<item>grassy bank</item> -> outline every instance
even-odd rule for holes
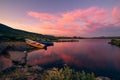
[[[26,66],[23,68],[24,67],[19,67],[14,70],[6,72],[1,72],[0,75],[0,80],[7,80],[5,79],[14,80],[96,80],[94,73],[85,73],[84,71],[80,72],[77,72],[72,69],[68,68],[70,67],[65,67],[60,69],[56,68],[54,68],[47,70],[37,70],[40,68],[38,67],[35,68],[31,66]]]
[[[109,41],[110,44],[115,45],[120,47],[120,39],[112,39],[110,43]]]

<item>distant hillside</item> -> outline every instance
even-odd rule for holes
[[[85,37],[75,36],[71,37],[61,36],[56,38],[61,39],[85,39]]]
[[[24,41],[25,38],[29,38],[35,40],[47,40],[45,39],[50,40],[55,40],[56,38],[54,36],[46,35],[39,34],[25,31],[11,28],[12,27],[7,26],[3,24],[0,24],[0,41]]]

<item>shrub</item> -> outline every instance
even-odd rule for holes
[[[95,80],[95,77],[94,73],[85,73],[84,71],[80,72],[76,72],[72,69],[71,69],[68,67],[63,67],[65,68],[57,69],[59,68],[54,68],[51,70],[46,71],[46,75],[45,73],[44,77],[43,77],[39,80]]]

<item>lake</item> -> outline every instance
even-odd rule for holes
[[[81,71],[83,70],[86,72],[94,72],[96,76],[106,76],[112,78],[112,80],[120,80],[120,48],[113,45],[107,43],[111,41],[108,39],[80,39],[79,42],[56,42],[55,41],[54,46],[50,46],[46,49],[48,50],[41,49],[32,51],[28,53],[27,54],[27,64],[32,65],[38,65],[44,68],[45,69],[55,67],[61,68],[62,67],[65,65],[67,65],[71,68],[77,71]],[[6,55],[0,55],[0,71],[3,69],[7,68],[12,66],[12,60],[16,60],[24,62],[24,60],[23,60],[26,54],[24,52],[14,51]]]
[[[66,42],[54,43],[54,46],[51,46],[46,49],[48,50],[36,50],[29,53],[28,54],[28,64],[33,65],[39,65],[43,67],[43,68],[62,67],[66,64],[67,65],[76,70],[79,71],[83,70],[87,72],[93,72],[98,76],[108,76],[108,77],[120,80],[120,48],[109,44],[107,43],[111,40],[107,39],[80,39],[79,42]]]

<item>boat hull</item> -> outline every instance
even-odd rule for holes
[[[45,48],[45,45],[42,44],[35,41],[29,40],[27,38],[26,42],[28,45],[38,48],[42,49]]]

